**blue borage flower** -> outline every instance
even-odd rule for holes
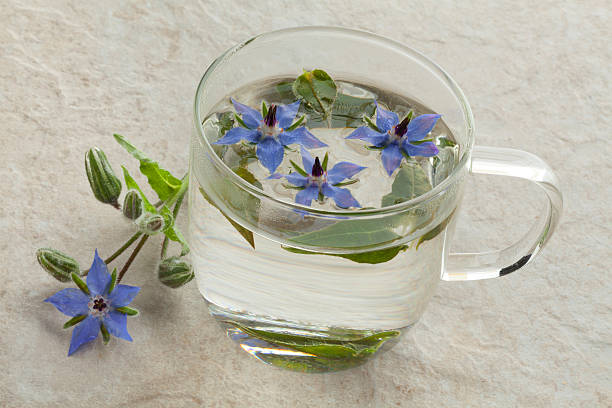
[[[327,160],[322,164],[317,156],[314,160],[307,150],[301,147],[301,151],[302,161],[304,169],[300,168],[292,162],[297,172],[284,175],[276,173],[268,178],[277,179],[283,177],[292,184],[302,189],[297,194],[294,202],[304,205],[310,206],[313,199],[317,199],[320,195],[332,198],[338,206],[343,208],[354,207],[360,207],[359,203],[352,195],[349,190],[337,186],[344,180],[349,178],[366,168],[349,162],[340,162],[327,172]]]
[[[242,127],[236,127],[227,131],[223,137],[213,144],[228,145],[237,143],[243,140],[257,144],[256,154],[260,162],[272,173],[277,169],[284,157],[284,151],[283,147],[292,144],[299,144],[307,148],[317,148],[328,146],[318,139],[303,126],[297,127],[302,119],[292,125],[300,105],[300,101],[287,105],[277,105],[271,104],[265,112],[265,104],[263,110],[264,116],[257,110],[231,99],[235,109],[241,116]]]
[[[119,338],[132,341],[127,329],[127,318],[125,308],[122,312],[120,308],[124,308],[130,303],[139,291],[139,287],[119,284],[115,286],[105,263],[98,255],[96,250],[94,260],[87,276],[87,284],[83,289],[69,288],[63,289],[45,300],[66,315],[74,318],[70,320],[83,320],[73,329],[68,355],[73,354],[80,346],[95,339],[101,330],[106,330],[111,334]]]
[[[419,156],[430,157],[438,154],[438,149],[434,143],[430,141],[418,142],[425,138],[435,125],[441,115],[435,114],[425,114],[413,118],[411,113],[400,123],[397,113],[383,109],[376,103],[376,131],[372,125],[359,127],[349,135],[346,139],[358,139],[366,141],[378,148],[383,148],[381,156],[383,166],[390,176],[400,165],[404,154],[411,156]]]

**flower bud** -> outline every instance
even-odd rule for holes
[[[178,257],[174,256],[163,260],[158,267],[158,279],[165,285],[172,288],[177,288],[187,283],[193,279],[195,275],[194,274],[193,267],[188,261],[182,260]]]
[[[79,275],[81,274],[78,262],[64,253],[60,251],[50,248],[39,248],[36,253],[37,259],[42,268],[48,272],[53,277],[62,282],[67,282],[71,280],[71,275],[73,272]]]
[[[92,147],[85,155],[85,164],[87,176],[92,190],[96,198],[103,203],[110,204],[119,209],[118,199],[121,192],[121,183],[115,174],[104,152],[96,147]]]
[[[128,218],[134,220],[138,218],[142,215],[143,209],[143,202],[141,197],[139,193],[135,190],[129,190],[124,199],[123,208],[123,214]]]
[[[158,233],[164,229],[165,225],[165,221],[163,216],[159,214],[147,213],[143,213],[139,218],[134,221],[138,227],[140,231],[148,235],[154,235]]]

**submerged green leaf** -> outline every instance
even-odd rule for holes
[[[401,237],[391,230],[390,226],[379,220],[373,219],[366,219],[364,220],[351,220],[339,221],[322,229],[294,237],[289,240],[295,243],[312,246],[338,248],[357,248],[375,245],[393,241]]]
[[[426,174],[420,165],[415,162],[409,162],[403,164],[396,176],[392,186],[392,191],[383,197],[381,202],[382,206],[389,206],[413,199],[431,190],[432,187]]]
[[[304,250],[287,246],[282,246],[283,249],[294,253],[310,255],[323,255],[339,257],[353,261],[358,263],[375,264],[387,262],[397,256],[399,252],[406,250],[408,248],[406,245],[403,245],[380,250],[351,254],[333,254],[309,251]]]
[[[219,119],[216,123],[219,129],[219,137],[223,136],[226,132],[234,126],[234,114],[231,112],[226,112],[219,115]]]
[[[317,112],[323,114],[325,118],[329,118],[337,93],[337,87],[333,79],[324,71],[319,69],[311,71],[306,71],[295,80],[292,86],[293,92],[297,98],[301,99],[309,106]]]
[[[146,176],[151,187],[156,193],[160,200],[167,200],[175,194],[181,186],[181,180],[175,177],[168,171],[160,167],[158,163],[149,158],[132,144],[124,137],[115,133],[114,136],[115,140],[127,151],[138,160],[140,161],[140,170],[142,174]]]

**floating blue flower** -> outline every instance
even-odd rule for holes
[[[228,145],[237,143],[243,140],[257,144],[256,154],[260,162],[272,173],[277,169],[284,157],[284,146],[292,144],[299,144],[307,148],[317,148],[328,146],[318,139],[303,126],[297,127],[303,119],[293,122],[300,106],[300,101],[287,105],[270,105],[265,113],[265,117],[258,111],[248,106],[242,104],[232,99],[235,110],[241,115],[242,126],[233,128],[227,131],[223,137],[213,144]]]
[[[340,162],[327,172],[327,157],[324,159],[323,166],[317,156],[314,160],[308,151],[302,147],[301,152],[304,169],[300,168],[292,162],[297,171],[284,176],[277,173],[269,177],[272,178],[279,178],[283,177],[292,184],[301,189],[296,195],[295,200],[297,203],[309,206],[313,199],[317,199],[320,195],[332,198],[338,206],[343,208],[354,207],[360,207],[359,203],[352,195],[348,189],[337,186],[344,180],[349,178],[366,168],[349,162]]]
[[[358,139],[366,141],[378,148],[383,148],[381,156],[383,166],[390,176],[400,165],[404,154],[411,156],[419,156],[430,157],[438,154],[438,149],[434,143],[429,141],[418,142],[425,138],[435,125],[441,115],[435,114],[424,114],[412,119],[411,113],[400,123],[397,113],[383,109],[376,103],[376,130],[369,126],[363,126],[358,128],[349,135],[346,139]]]
[[[139,291],[139,287],[124,285],[115,285],[115,277],[109,274],[106,264],[98,255],[96,250],[94,260],[87,276],[87,286],[76,274],[72,275],[75,282],[80,289],[68,288],[61,290],[44,301],[53,304],[60,312],[73,318],[66,323],[65,328],[79,322],[73,331],[68,355],[72,354],[82,345],[96,339],[100,330],[106,337],[109,333],[119,338],[132,341],[127,329],[127,315],[137,314],[135,310],[127,307]]]

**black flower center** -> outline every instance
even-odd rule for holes
[[[407,127],[409,123],[411,118],[409,114],[402,121],[402,122],[395,126],[395,130],[394,131],[396,136],[401,137],[405,135],[407,131]]]
[[[92,308],[100,312],[104,311],[107,307],[107,306],[104,299],[102,298],[98,298],[93,300],[93,304]]]
[[[276,123],[276,116],[277,106],[273,104],[271,104],[266,115],[264,119],[264,123],[268,126],[270,127],[274,127]]]
[[[312,169],[311,173],[313,177],[321,177],[324,173],[323,167],[322,166],[320,162],[318,157],[316,157]]]

